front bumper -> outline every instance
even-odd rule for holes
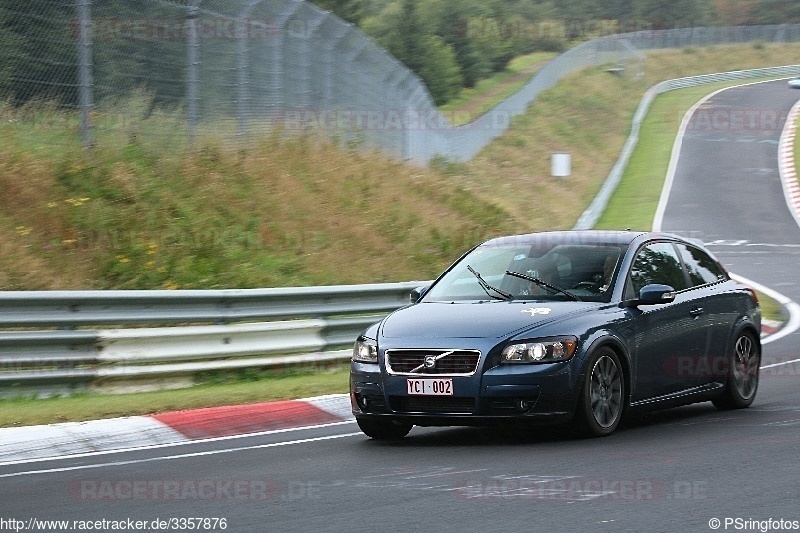
[[[573,416],[577,401],[577,391],[580,380],[573,371],[570,362],[541,365],[501,365],[471,376],[420,376],[453,379],[453,396],[416,396],[408,394],[406,383],[408,376],[389,375],[376,365],[355,363],[351,364],[350,395],[353,414],[357,417],[379,417],[405,421],[415,425],[450,426],[491,425],[497,423],[518,421],[543,422],[568,420]]]

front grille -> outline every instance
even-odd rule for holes
[[[389,373],[396,374],[425,375],[471,375],[475,373],[480,357],[480,352],[475,350],[450,350],[438,349],[434,350],[410,349],[408,350],[387,350],[386,355],[387,369]],[[425,359],[430,356],[436,359],[432,367],[425,368]]]
[[[391,409],[396,412],[413,413],[440,414],[466,414],[473,413],[475,409],[475,399],[471,397],[445,397],[423,396],[390,396],[390,403]]]

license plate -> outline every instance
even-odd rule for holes
[[[452,379],[409,379],[407,381],[407,391],[408,395],[453,396],[453,390]]]

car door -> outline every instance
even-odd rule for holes
[[[649,242],[639,249],[627,278],[626,299],[636,298],[640,289],[646,285],[655,283],[668,285],[677,290],[673,303],[654,305],[642,305],[637,307],[632,317],[635,331],[635,352],[633,359],[632,401],[637,402],[677,392],[691,387],[695,382],[694,370],[704,351],[704,337],[708,319],[696,301],[698,293],[689,286],[684,268],[677,251],[672,242],[666,241]]]
[[[692,362],[691,369],[694,379],[694,384],[701,385],[719,380],[720,376],[725,374],[728,354],[728,343],[733,323],[737,319],[736,308],[730,301],[735,295],[727,294],[722,284],[728,277],[720,264],[701,248],[682,243],[675,243],[688,275],[688,280],[696,295],[695,301],[696,307],[702,309],[706,327],[702,335],[703,351],[697,360]]]

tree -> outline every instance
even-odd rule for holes
[[[426,84],[436,104],[441,105],[457,95],[462,88],[463,80],[459,66],[456,60],[456,55],[452,47],[446,43],[443,38],[434,35],[426,38],[424,42],[425,52],[424,61],[419,74]]]
[[[745,25],[754,23],[754,12],[757,7],[758,0],[714,0],[713,4],[717,15],[718,22],[724,26]]]
[[[340,18],[353,24],[360,25],[366,13],[365,0],[313,0],[314,4],[323,9],[332,12]]]
[[[362,29],[401,62],[419,75],[422,58],[424,54],[423,41],[431,34],[427,27],[422,23],[417,11],[417,0],[402,0],[390,4],[376,16],[366,18],[362,25]]]
[[[476,0],[430,0],[421,6],[424,19],[430,21],[433,33],[440,36],[454,49],[462,74],[465,86],[470,87],[493,72],[502,70],[513,57],[519,53],[518,37],[504,2],[497,0],[480,1]]]
[[[655,27],[670,28],[683,28],[708,26],[713,23],[713,11],[709,0],[642,0],[636,4],[636,16],[641,19],[650,21]]]
[[[792,1],[780,0],[760,0],[756,12],[756,22],[760,24],[783,24],[800,23],[800,4],[796,0]]]
[[[21,105],[34,98],[52,100],[64,105],[76,104],[77,51],[74,25],[75,15],[74,6],[70,3],[56,3],[39,0],[3,0],[0,10],[0,71],[2,75],[0,85],[3,95],[17,105]]]
[[[365,19],[363,26],[366,32],[371,35],[396,58],[419,76],[426,84],[436,104],[444,103],[455,95],[463,85],[462,74],[453,48],[442,38],[434,34],[434,27],[427,18],[422,16],[418,8],[418,0],[401,0],[388,6],[378,16]]]
[[[22,39],[10,28],[10,21],[11,13],[4,7],[0,5],[0,101],[8,98],[12,98],[12,81],[13,74],[21,62],[20,51],[22,44]]]
[[[187,12],[186,7],[149,0],[132,3],[126,0],[94,0],[92,6],[92,16],[95,26],[93,46],[95,93],[96,102],[101,102],[107,98],[115,98],[138,91],[153,98],[146,115],[157,105],[181,105],[186,95],[187,30],[184,22]],[[210,46],[201,41],[200,55],[212,48],[232,47],[231,43],[221,39]],[[200,66],[211,63],[206,56]]]

